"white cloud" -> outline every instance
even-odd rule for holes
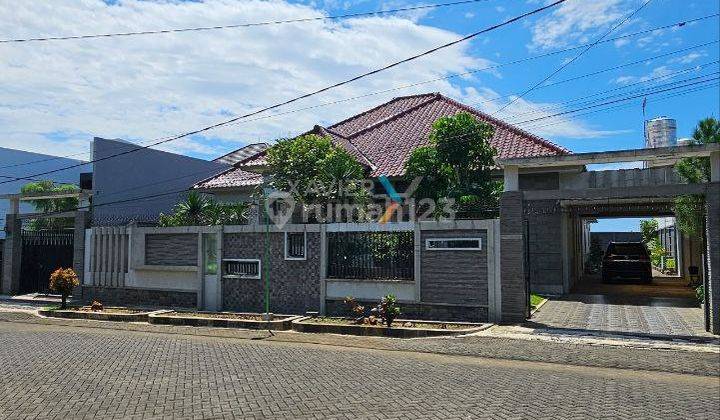
[[[552,140],[556,138],[597,138],[615,135],[626,131],[597,130],[581,122],[565,116],[554,117],[535,124],[522,122],[532,119],[550,116],[563,110],[559,104],[534,102],[521,98],[495,116],[539,136]],[[494,100],[501,96],[490,88],[466,88],[457,99],[489,114],[493,115],[506,102],[511,98],[504,98],[500,100]]]
[[[684,64],[689,64],[695,61],[700,58],[707,56],[707,53],[703,51],[699,52],[692,52],[680,57],[669,60],[669,62],[674,62]]]
[[[532,42],[531,47],[544,49],[564,47],[577,42],[588,42],[592,36],[597,35],[606,30],[630,11],[625,8],[627,2],[622,0],[582,0],[580,1],[569,1],[562,4],[549,15],[538,20],[532,28]]]
[[[396,17],[374,17],[337,22],[319,22],[175,34],[0,45],[0,73],[3,81],[0,87],[0,146],[64,155],[86,151],[92,136],[147,141],[192,130],[296,96],[458,38],[460,35]],[[0,17],[0,33],[7,38],[173,28],[319,16],[322,12],[309,6],[289,4],[283,1],[231,0],[207,0],[203,2],[180,2],[125,0],[110,6],[99,0],[58,0],[51,2],[15,2],[6,4]],[[247,142],[266,140],[307,130],[315,124],[336,121],[393,96],[433,91],[457,95],[458,89],[445,80],[332,106],[235,125],[207,133],[207,137],[184,139],[165,145],[165,149],[208,156],[218,155]],[[435,78],[487,66],[490,62],[469,55],[469,43],[463,43],[419,60],[278,110],[279,112]]]
[[[620,84],[622,85],[637,82],[644,82],[652,79],[661,78],[670,74],[674,72],[669,67],[664,65],[655,68],[649,73],[642,76],[638,76],[626,75],[618,77],[613,80],[616,84]]]

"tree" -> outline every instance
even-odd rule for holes
[[[658,227],[659,229],[658,220],[653,219],[640,220],[640,225],[642,241],[647,244],[651,242],[654,238],[658,237]]]
[[[445,198],[454,199],[458,211],[477,211],[497,207],[502,183],[491,177],[496,151],[489,143],[494,134],[494,128],[488,124],[479,121],[468,113],[463,112],[452,116],[442,117],[434,122],[429,137],[429,145],[416,148],[412,153],[406,164],[406,175],[410,180],[419,176],[423,178],[416,193],[418,198],[429,198],[440,204]]]
[[[50,213],[68,211],[76,209],[79,203],[77,197],[67,197],[63,198],[59,198],[36,200],[28,200],[37,213]],[[68,184],[56,184],[50,180],[44,180],[26,184],[21,187],[21,193],[24,195],[39,195],[49,193],[61,193],[68,192],[72,193],[80,191],[77,186]],[[70,218],[42,218],[31,220],[28,226],[28,230],[58,229],[71,228],[74,224],[74,220]]]
[[[49,288],[61,294],[62,301],[61,302],[61,309],[66,309],[67,305],[67,297],[71,294],[74,287],[79,286],[79,280],[77,275],[72,268],[62,269],[64,268],[57,268],[50,276]]]
[[[267,160],[272,176],[269,183],[273,189],[290,193],[296,202],[307,205],[318,204],[323,205],[336,202],[363,203],[367,200],[367,191],[363,188],[364,168],[345,150],[333,144],[329,138],[311,134],[282,140],[267,150]]]
[[[705,217],[705,203],[703,195],[686,195],[676,198],[674,207],[678,228],[687,235],[696,236],[702,234]],[[675,166],[676,171],[682,180],[689,183],[705,183],[710,181],[710,162],[708,157],[691,157],[681,159]],[[707,144],[720,142],[720,121],[710,117],[699,122],[693,133],[691,144]]]
[[[187,195],[184,200],[176,205],[171,214],[160,214],[159,221],[159,225],[163,227],[178,226],[225,225],[234,225],[247,223],[247,211],[250,206],[246,203],[219,203],[212,199],[195,191],[191,191]]]

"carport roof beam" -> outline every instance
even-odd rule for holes
[[[690,145],[634,149],[598,152],[580,153],[568,155],[497,159],[497,163],[502,167],[511,166],[522,168],[555,167],[625,162],[644,161],[653,161],[691,157],[709,156],[714,152],[720,152],[720,144],[716,143],[709,144]]]

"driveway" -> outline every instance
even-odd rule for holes
[[[720,384],[716,377],[645,371],[491,359],[411,352],[362,349],[298,343],[245,340],[226,338],[8,322],[0,322],[0,372],[4,381],[0,391],[0,419],[55,418],[305,418],[402,419],[431,418],[459,419],[474,418],[612,418],[715,419],[720,405]],[[446,340],[412,340],[408,343],[450,342]],[[675,358],[696,358],[691,354]]]
[[[694,299],[637,296],[629,295],[593,295],[575,294],[551,299],[531,317],[530,323],[536,327],[580,331],[661,336],[672,338],[707,338],[715,336],[705,331],[703,313]]]

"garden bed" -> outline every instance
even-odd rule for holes
[[[67,309],[61,309],[47,308],[37,311],[41,315],[51,317],[78,319],[85,319],[107,321],[132,322],[147,322],[149,314],[153,312],[152,310],[127,308],[121,307],[106,307],[101,310],[93,310],[88,306],[82,307],[71,307]]]
[[[150,315],[148,321],[153,324],[213,327],[254,329],[287,330],[291,329],[293,320],[300,318],[300,316],[286,315],[272,315],[271,320],[266,321],[263,314],[253,313],[211,312],[169,311]]]
[[[357,324],[353,319],[337,317],[306,317],[292,321],[292,326],[295,331],[311,333],[331,333],[348,335],[393,337],[398,338],[415,338],[466,334],[486,329],[490,324],[471,323],[407,320],[395,320],[391,328],[381,325]]]

